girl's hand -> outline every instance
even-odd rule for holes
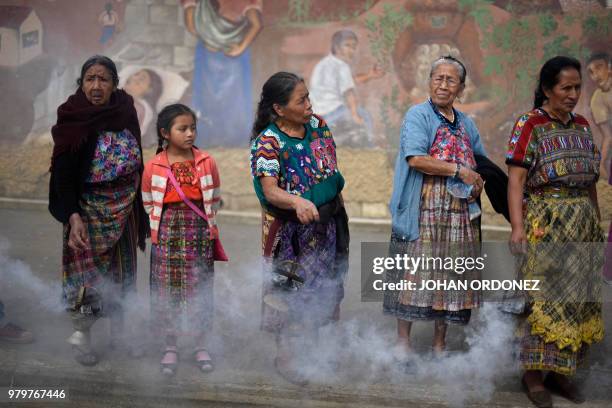
[[[308,224],[312,222],[319,221],[319,214],[317,209],[315,205],[310,201],[300,197],[296,197],[293,206],[299,220],[303,224]]]
[[[89,249],[89,242],[88,233],[86,228],[79,214],[75,213],[71,215],[69,220],[70,228],[68,243],[68,245],[73,251],[78,252],[83,251]]]
[[[512,231],[509,243],[511,253],[514,255],[523,254],[527,253],[527,245],[528,243],[526,235],[523,228],[516,228],[512,230]]]

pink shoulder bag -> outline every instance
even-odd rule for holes
[[[205,213],[186,197],[179,184],[171,171],[168,167],[166,170],[167,175],[178,194],[185,204],[193,210],[196,214],[202,218],[208,223],[208,219]],[[213,245],[213,256],[215,261],[227,261],[229,260],[219,239],[215,237]]]

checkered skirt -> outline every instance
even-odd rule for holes
[[[476,257],[480,240],[478,223],[480,218],[470,222],[467,200],[454,197],[446,189],[446,177],[440,176],[424,175],[421,193],[421,203],[419,225],[419,239],[408,242],[392,234],[390,249],[390,255],[407,254],[412,257],[438,257],[443,258]],[[386,291],[382,307],[385,313],[407,321],[422,320],[444,320],[448,323],[468,324],[472,309],[480,306],[481,298],[479,291],[457,289],[459,290],[422,290]],[[409,271],[389,271],[386,276],[387,282],[398,282],[402,279],[413,283],[420,289],[422,281],[433,280],[443,282],[459,279],[474,280],[480,277],[478,271],[472,271],[459,275],[453,271],[440,270],[430,265],[430,268],[420,268],[414,274]]]

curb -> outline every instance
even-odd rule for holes
[[[0,197],[0,207],[11,208],[15,208],[16,205],[18,209],[31,208],[36,209],[41,208],[47,209],[48,200],[38,199],[17,198],[9,197]],[[355,217],[349,218],[349,224],[361,226],[374,227],[391,227],[391,219]],[[222,217],[257,220],[261,219],[261,213],[253,211],[234,211],[221,209],[218,216]],[[510,232],[511,228],[507,226],[483,225],[481,227],[482,231],[501,232]]]

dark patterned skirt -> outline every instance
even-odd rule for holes
[[[209,237],[208,223],[183,203],[164,205],[158,236],[158,243],[151,247],[151,274],[150,278],[152,321],[154,331],[167,335],[198,336],[212,329],[213,311],[213,279],[214,275],[213,242]]]
[[[421,192],[421,202],[419,226],[419,239],[409,242],[392,233],[390,247],[390,256],[407,254],[412,257],[437,257],[441,258],[476,257],[480,239],[479,234],[479,226],[480,218],[470,222],[467,200],[454,197],[446,190],[446,177],[425,175]],[[471,309],[479,307],[481,300],[480,292],[471,290],[454,289],[440,290],[385,291],[383,303],[383,313],[408,321],[425,320],[443,320],[448,323],[457,324],[467,324],[471,316]],[[463,280],[467,282],[480,278],[478,271],[466,271],[462,274],[437,268],[433,264],[428,268],[419,268],[414,274],[409,271],[388,271],[385,276],[386,282],[398,282],[402,279],[413,283],[420,289],[422,281],[448,282],[452,280]]]
[[[137,194],[136,173],[110,182],[87,184],[80,200],[81,217],[87,229],[90,242],[90,249],[77,253],[68,248],[69,224],[65,224],[63,230],[63,257],[62,261],[63,277],[63,297],[67,307],[74,307],[80,287],[92,287],[105,297],[108,305],[119,301],[125,293],[135,289],[136,277],[136,269],[137,228],[133,205]]]
[[[336,225],[333,219],[326,223],[314,223],[307,225],[294,222],[277,220],[265,213],[263,230],[264,238],[264,275],[262,309],[262,329],[273,332],[285,331],[290,332],[319,327],[337,319],[339,315],[339,306],[344,296],[344,276],[336,276]],[[295,272],[304,280],[303,284],[287,287],[285,279],[274,272],[274,268],[287,264],[287,262],[299,265]],[[272,247],[270,257],[266,257],[266,242]]]

